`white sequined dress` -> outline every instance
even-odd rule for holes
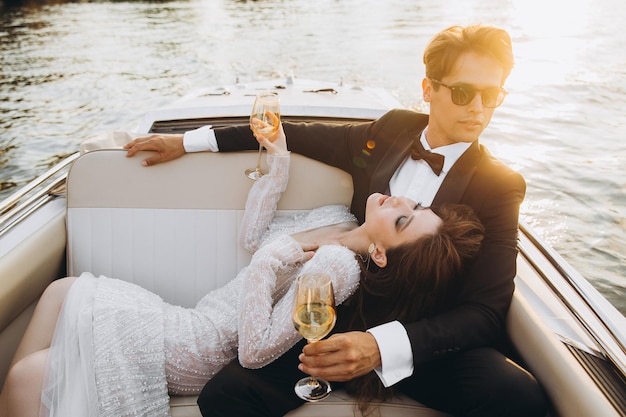
[[[345,206],[327,206],[293,216],[274,217],[276,205],[288,181],[290,155],[279,156],[268,155],[270,173],[254,183],[248,196],[239,242],[254,253],[250,264],[225,286],[209,293],[192,309],[167,304],[158,296],[136,285],[120,280],[83,274],[72,286],[67,296],[56,328],[42,398],[44,416],[169,416],[169,395],[197,395],[206,382],[227,363],[236,358],[246,367],[261,367],[271,362],[301,339],[294,329],[290,318],[295,278],[303,270],[322,271],[332,274],[338,304],[343,301],[357,289],[360,270],[353,252],[343,246],[322,246],[311,260],[303,263],[304,253],[300,245],[290,235],[319,227],[355,220]]]

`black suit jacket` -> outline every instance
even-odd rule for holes
[[[456,292],[453,306],[443,314],[409,323],[403,323],[409,336],[415,366],[450,352],[492,345],[502,336],[506,316],[514,289],[513,279],[516,272],[517,238],[519,208],[525,194],[526,185],[522,176],[504,165],[489,154],[486,148],[475,141],[451,168],[433,201],[434,206],[445,202],[466,204],[472,207],[485,227],[485,238],[480,252]],[[354,190],[351,209],[361,223],[364,219],[366,198],[373,192],[386,192],[392,175],[409,154],[413,141],[418,140],[428,121],[427,115],[408,110],[391,110],[376,121],[345,125],[330,123],[283,123],[290,150],[345,170],[353,176]],[[247,125],[215,129],[220,151],[229,151],[259,148]]]

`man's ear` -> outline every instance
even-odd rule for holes
[[[432,84],[428,78],[424,78],[422,81],[423,96],[423,100],[426,102],[430,102],[431,98]]]
[[[371,258],[378,267],[383,268],[387,265],[387,260],[386,253],[384,249],[380,249],[377,245],[374,250],[371,254]]]

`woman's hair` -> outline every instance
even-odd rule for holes
[[[451,304],[453,298],[449,292],[453,284],[459,279],[479,250],[484,236],[484,228],[473,211],[469,206],[456,204],[445,204],[433,210],[443,221],[435,233],[387,250],[387,266],[376,271],[364,270],[364,274],[355,302],[357,303],[352,320],[353,327],[364,329],[383,323],[395,320],[403,322],[415,321],[432,316],[443,310]],[[346,391],[358,397],[362,415],[367,415],[369,402],[376,399],[386,399],[391,395],[391,391],[385,389],[373,371],[346,383]]]
[[[427,78],[439,80],[450,74],[459,56],[467,52],[472,52],[493,58],[503,67],[503,83],[511,72],[514,62],[511,39],[509,35],[505,30],[490,26],[472,25],[467,27],[459,26],[453,26],[435,35],[426,48],[423,57],[423,61],[425,65],[425,74]]]

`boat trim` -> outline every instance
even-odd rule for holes
[[[567,307],[603,350],[606,358],[612,362],[623,377],[626,376],[626,342],[622,335],[623,330],[618,327],[615,322],[615,316],[606,311],[605,306],[599,304],[593,292],[588,290],[589,283],[576,271],[552,248],[548,245],[525,224],[520,221],[520,230],[560,274],[580,298],[589,308],[590,312],[584,313],[574,307],[571,301],[563,293],[552,279],[543,272],[542,268],[539,268],[532,255],[522,244],[518,245],[519,250],[533,266],[557,296]],[[600,322],[611,338],[602,335],[593,322]]]
[[[4,199],[0,205],[0,215],[2,215],[13,209],[22,198],[33,191],[36,188],[42,184],[47,180],[60,172],[64,169],[69,167],[80,155],[78,151],[61,160],[47,171],[37,177],[14,193],[10,195],[5,199]]]
[[[65,183],[67,171],[71,165],[78,157],[80,153],[77,152],[70,155],[44,173],[36,178],[16,192],[5,199],[0,206],[0,237],[1,237],[27,217],[56,196]],[[44,183],[53,178],[48,184]]]
[[[152,134],[157,133],[161,134],[176,133],[181,133],[207,125],[218,127],[249,124],[249,116],[234,116],[230,117],[204,117],[169,120],[154,120],[148,132]],[[347,118],[341,117],[304,117],[281,115],[282,121],[299,122],[315,122],[354,123],[371,121],[373,119],[351,117]]]
[[[603,393],[607,399],[621,416],[626,416],[626,378],[618,373],[615,368],[610,366],[608,362],[602,358],[597,357],[578,347],[565,343],[568,350],[587,372],[589,376],[593,379],[597,386]]]

